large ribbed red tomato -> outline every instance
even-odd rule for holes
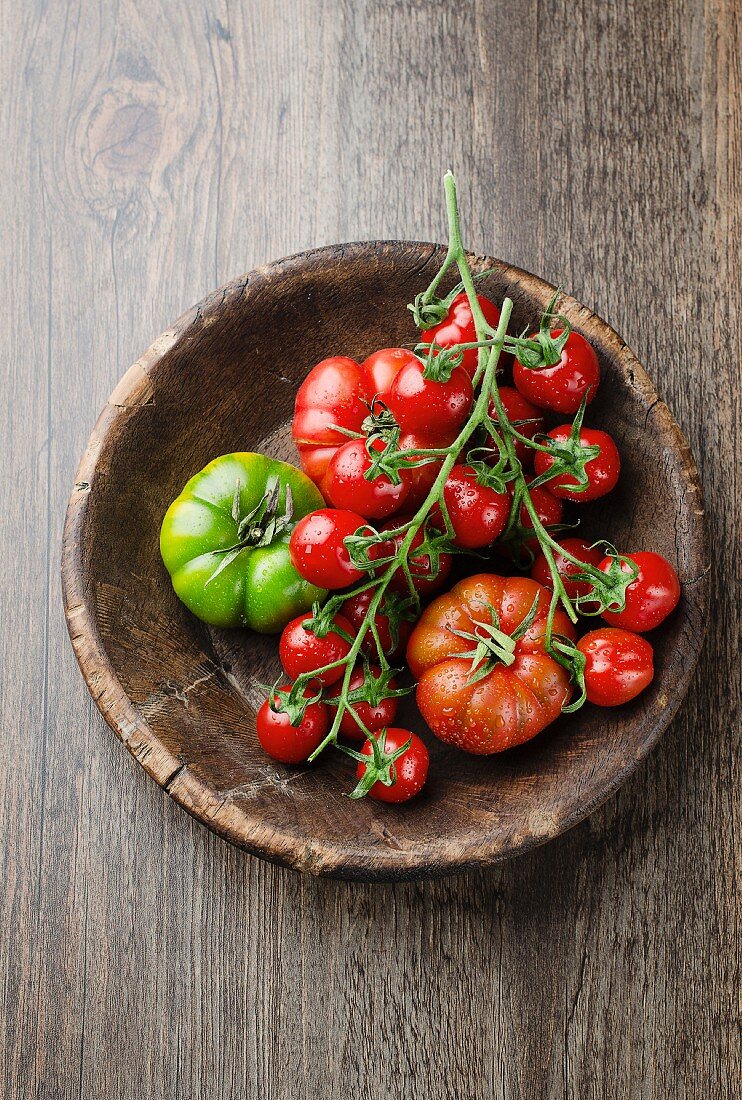
[[[460,581],[449,592],[435,599],[423,614],[408,643],[407,658],[411,672],[418,681],[417,704],[425,720],[439,739],[472,753],[485,755],[502,751],[533,738],[558,717],[571,695],[570,674],[545,651],[545,632],[550,593],[530,578],[480,574]],[[574,640],[575,630],[564,612],[556,611],[553,632]],[[520,638],[518,630],[537,600],[535,618]],[[480,641],[488,647],[481,663],[465,654],[476,650]],[[454,631],[470,635],[467,639]]]

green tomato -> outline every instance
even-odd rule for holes
[[[216,458],[191,479],[170,506],[164,518],[160,534],[160,551],[177,595],[189,609],[204,622],[217,627],[246,626],[261,633],[277,633],[292,619],[326,598],[327,592],[305,581],[291,564],[288,547],[292,527],[305,515],[325,505],[319,490],[307,476],[290,464],[253,452],[238,452]]]

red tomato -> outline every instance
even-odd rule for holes
[[[602,617],[611,625],[642,633],[654,629],[676,608],[680,597],[680,583],[675,569],[664,557],[654,552],[642,551],[624,556],[636,564],[639,570],[637,577],[627,588],[625,609],[620,612],[604,612]],[[607,573],[611,565],[611,558],[605,557],[599,566]],[[629,566],[623,566],[623,571],[628,574]]]
[[[585,635],[577,644],[577,648],[586,658],[584,676],[588,702],[607,707],[623,704],[633,699],[649,685],[654,675],[652,646],[637,634],[621,629],[605,627],[594,630]]]
[[[588,595],[593,587],[587,582],[578,582],[568,579],[574,574],[579,571],[579,567],[562,555],[554,551],[554,561],[568,596],[572,599],[578,596]],[[560,540],[563,548],[584,563],[597,567],[601,564],[604,555],[601,550],[594,548],[579,538],[565,538]],[[550,570],[545,557],[542,552],[536,559],[531,570],[531,577],[552,591],[553,587]]]
[[[411,731],[396,727],[389,727],[383,737],[382,750],[387,755],[399,750],[410,740],[410,746],[393,762],[395,781],[391,786],[378,781],[371,786],[368,792],[369,796],[376,800],[388,803],[400,803],[410,800],[422,790],[427,778],[429,766],[429,752],[423,741]],[[368,765],[359,761],[356,771],[357,779],[362,780],[366,774]],[[361,750],[362,754],[373,758],[373,746],[367,739]]]
[[[386,348],[373,353],[364,361],[362,368],[366,377],[366,386],[372,397],[378,394],[383,398],[390,389],[395,377],[404,366],[417,360],[412,351],[402,348]]]
[[[322,509],[307,515],[298,522],[291,535],[289,546],[290,558],[295,568],[305,580],[322,588],[329,589],[343,588],[360,580],[364,574],[352,564],[344,539],[367,525],[361,515],[348,510]]]
[[[563,516],[563,502],[550,494],[545,486],[541,487],[530,488],[530,481],[529,488],[531,499],[537,514],[543,525],[547,527],[552,527],[561,523]],[[524,502],[519,510],[519,521],[521,526],[527,529],[533,528],[533,523]],[[537,537],[525,540],[524,545],[537,553],[541,550]]]
[[[423,465],[411,467],[406,471],[405,476],[409,486],[409,491],[404,501],[406,510],[413,513],[422,505],[434,483],[442,465],[443,459],[439,459]],[[433,438],[414,432],[407,432],[400,434],[400,449],[405,450],[417,449],[422,450],[435,449],[449,446],[454,442],[457,433],[454,429],[452,433],[443,433]]]
[[[415,549],[423,543],[425,539],[421,528],[413,538],[408,556],[410,571],[416,591],[421,595],[427,595],[440,588],[445,582],[452,568],[452,555],[445,553],[439,554],[437,574],[430,578],[431,566],[429,554],[414,554]],[[389,586],[391,591],[409,595],[409,583],[403,570],[400,566],[392,576]],[[396,552],[405,536],[401,535],[380,545],[379,557],[390,556]],[[380,529],[383,531],[393,529],[409,521],[410,517],[402,516],[388,522]]]
[[[609,434],[603,431],[583,427],[579,434],[579,442],[581,447],[599,446],[600,453],[585,464],[585,472],[588,478],[588,486],[582,491],[576,491],[569,487],[578,484],[574,475],[567,474],[559,475],[545,485],[552,495],[561,499],[579,502],[588,502],[604,496],[614,488],[618,480],[620,471],[620,457],[617,447]],[[539,476],[547,472],[554,464],[554,457],[543,452],[537,452],[535,458],[535,472]],[[565,444],[570,439],[571,425],[562,425],[548,432],[548,438]]]
[[[476,342],[477,338],[475,326],[467,294],[463,291],[453,299],[446,319],[433,328],[422,332],[422,342],[429,343],[435,342],[438,346],[446,348],[459,344]],[[486,321],[495,330],[500,321],[500,310],[486,297],[478,294],[477,298]],[[463,353],[462,368],[472,377],[476,371],[478,364],[478,349],[469,349]]]
[[[271,710],[269,700],[265,700],[256,715],[256,730],[259,742],[264,751],[275,760],[288,764],[303,763],[320,744],[330,728],[328,709],[322,702],[311,703],[307,708],[299,726],[292,726],[286,713]],[[288,686],[280,689],[274,696],[274,700],[278,700],[280,692],[285,692],[289,690]]]
[[[477,482],[476,471],[467,465],[457,464],[452,469],[444,486],[443,496],[454,531],[453,543],[461,548],[476,549],[490,545],[505,529],[510,512],[511,497],[508,492],[500,493]],[[445,523],[440,506],[436,503],[432,510],[432,522],[441,529],[445,531]]]
[[[396,632],[396,645],[389,615],[385,612],[390,603],[384,595],[380,605],[380,610],[375,614],[374,622],[384,654],[388,657],[393,657],[404,650],[413,628],[412,622],[405,618],[398,618]],[[352,625],[354,635],[365,620],[373,594],[373,589],[367,589],[345,600],[342,606],[342,613]],[[361,647],[370,657],[377,657],[377,646],[372,633],[369,629],[362,640]],[[394,595],[390,593],[390,599],[394,599]]]
[[[508,386],[499,386],[499,394],[509,420],[514,424],[521,435],[531,438],[544,431],[545,424],[544,419],[539,409],[524,398],[516,388]],[[516,440],[515,445],[516,455],[524,466],[530,465],[533,459],[534,451],[522,442]],[[499,418],[493,402],[491,403],[489,413],[493,420],[499,422]],[[529,423],[516,423],[519,421],[529,421]]]
[[[279,657],[284,671],[293,680],[306,673],[313,673],[318,669],[344,659],[350,650],[352,644],[331,628],[323,637],[306,628],[303,624],[311,622],[311,617],[305,614],[297,617],[288,623],[282,632],[279,644]],[[328,686],[342,677],[345,669],[342,665],[315,676],[323,686]],[[332,621],[333,625],[346,634],[353,637],[355,633],[353,626],[349,620],[342,615],[335,615]]]
[[[571,331],[562,351],[560,362],[552,366],[536,370],[527,368],[516,360],[513,370],[514,382],[519,392],[536,406],[565,414],[575,414],[586,394],[588,404],[595,398],[600,379],[600,368],[596,353],[590,344],[579,333]],[[551,332],[553,338],[559,336],[563,330],[559,329]]]
[[[568,671],[545,652],[545,631],[549,605],[549,592],[529,578],[480,574],[461,581],[448,592],[436,598],[423,614],[408,643],[407,658],[411,672],[418,681],[416,701],[425,721],[440,739],[472,753],[485,755],[502,751],[531,739],[557,718],[572,692]],[[472,658],[462,656],[490,637],[481,627],[493,624],[492,608],[496,614],[504,651],[511,650],[512,662],[506,665],[494,649],[474,671]],[[574,628],[564,612],[556,611],[553,631],[572,640],[575,636]],[[522,638],[512,641],[511,637],[526,617],[537,599],[536,617]],[[486,669],[484,677],[471,683],[473,672]],[[454,630],[473,635],[474,640],[462,639]]]
[[[400,483],[395,485],[387,475],[381,474],[369,481],[365,475],[372,465],[367,452],[365,439],[350,440],[337,449],[330,462],[320,487],[325,499],[336,508],[352,509],[368,518],[379,519],[389,516],[401,506],[409,491],[408,472],[402,471]],[[377,450],[381,450],[385,444],[378,440]]]
[[[397,422],[404,431],[418,432],[434,437],[452,432],[461,426],[469,414],[473,401],[473,393],[471,381],[467,373],[460,367],[455,368],[447,383],[424,378],[424,365],[416,359],[403,367],[396,376],[387,396],[387,403]]]
[[[370,733],[374,733],[389,725],[395,718],[398,707],[398,697],[384,698],[374,705],[366,701],[351,703],[358,718]],[[350,712],[345,710],[340,723],[340,732],[353,740],[365,740],[366,732],[358,723]],[[349,692],[353,692],[363,687],[364,681],[364,670],[362,666],[353,670],[349,683]],[[331,688],[327,695],[327,706],[333,706],[342,689],[342,685],[338,683]],[[374,677],[379,677],[381,673],[380,667],[372,665],[369,670]],[[397,684],[393,678],[388,681],[389,690],[396,690]]]

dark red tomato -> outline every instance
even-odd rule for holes
[[[606,432],[588,428],[582,428],[579,435],[580,447],[599,446],[600,453],[585,464],[585,472],[588,478],[588,484],[584,491],[576,491],[569,487],[578,484],[573,475],[565,474],[556,477],[547,483],[549,493],[561,499],[582,502],[592,501],[605,495],[613,489],[617,483],[620,471],[620,455],[612,437]],[[554,464],[554,458],[544,452],[537,452],[535,458],[535,472],[539,476],[547,472]],[[548,432],[548,438],[564,444],[570,439],[571,425],[562,425]]]
[[[371,467],[371,461],[367,452],[365,439],[349,441],[337,449],[329,464],[320,487],[324,497],[336,508],[352,509],[369,519],[380,519],[389,516],[402,505],[409,491],[409,484],[406,471],[402,471],[400,481],[396,486],[386,474],[381,474],[369,481],[365,476]],[[379,439],[377,449],[382,450],[384,445]]]
[[[375,615],[374,622],[384,654],[388,657],[392,657],[405,650],[406,645],[413,628],[413,623],[407,619],[397,616],[396,637],[396,645],[389,615],[385,612],[388,605],[383,596],[380,609]],[[342,606],[342,612],[352,625],[354,635],[365,620],[373,594],[373,590],[368,589],[349,598]],[[369,629],[362,640],[361,647],[370,657],[377,657],[377,645],[372,633]]]
[[[623,704],[633,699],[649,685],[654,675],[652,646],[639,635],[623,629],[604,627],[589,632],[577,644],[577,648],[586,658],[584,677],[588,701],[600,706],[609,707]]]
[[[439,589],[445,582],[452,568],[452,555],[445,553],[439,554],[437,571],[434,577],[429,576],[431,569],[429,554],[414,554],[415,549],[424,542],[424,534],[420,528],[413,538],[408,556],[410,571],[416,591],[421,595],[427,595]],[[389,587],[391,591],[409,595],[409,584],[405,573],[400,566],[395,572],[391,579]],[[397,551],[405,536],[401,535],[389,540],[380,546],[379,557],[391,556]],[[381,530],[390,530],[409,521],[409,516],[398,517],[384,525]]]
[[[384,737],[382,749],[385,754],[391,754],[401,749],[409,741],[409,746],[393,763],[395,782],[388,786],[380,781],[373,784],[367,793],[374,799],[388,803],[400,803],[408,801],[421,791],[427,779],[429,767],[429,754],[426,746],[419,736],[408,730],[396,727],[389,727]],[[362,780],[366,774],[367,765],[359,761],[356,771],[357,779]],[[360,753],[373,758],[373,746],[367,739]]]
[[[476,471],[467,465],[458,464],[453,467],[444,486],[443,497],[454,531],[453,543],[461,548],[476,549],[490,545],[504,530],[508,520],[512,498],[508,492],[500,493],[477,482]],[[432,522],[442,530],[446,529],[440,506],[436,503],[432,510]]]
[[[400,427],[405,431],[424,433],[433,438],[450,433],[461,426],[469,414],[473,400],[473,392],[470,377],[462,367],[455,367],[448,382],[441,382],[424,378],[424,365],[416,359],[403,367],[396,376],[387,396],[387,403]]]
[[[396,376],[402,368],[411,362],[418,362],[412,351],[402,348],[386,348],[373,353],[362,363],[362,368],[366,377],[366,386],[371,395],[379,395],[383,398],[388,392]]]
[[[360,580],[364,574],[352,564],[344,539],[367,525],[358,513],[347,510],[321,509],[302,518],[292,532],[289,545],[290,558],[295,568],[305,580],[322,588],[329,589],[343,588]]]
[[[398,697],[384,698],[375,706],[366,701],[351,703],[358,718],[367,729],[362,728],[348,710],[344,711],[340,724],[340,732],[353,740],[364,740],[367,732],[376,733],[394,720],[398,707]],[[349,692],[356,691],[364,685],[364,669],[360,667],[353,670],[349,683]],[[327,694],[327,703],[331,708],[342,690],[342,684],[335,684]],[[369,671],[375,677],[379,677],[381,673],[380,667],[371,665]],[[389,690],[396,690],[397,684],[393,678],[388,681]]]
[[[625,556],[635,563],[639,570],[637,577],[627,588],[625,609],[620,612],[604,612],[602,617],[611,625],[642,633],[654,629],[676,608],[680,597],[680,583],[675,569],[664,557],[654,552],[640,551]],[[602,570],[608,573],[612,559],[605,557],[599,566]],[[629,566],[624,566],[622,571],[629,573]]]
[[[321,702],[309,704],[299,726],[292,726],[286,713],[272,710],[269,701],[265,699],[256,716],[256,730],[259,742],[264,751],[275,760],[288,764],[303,763],[320,744],[330,728],[329,714],[326,705]],[[280,689],[274,696],[274,701],[278,700],[279,692],[288,691],[288,687]]]
[[[515,387],[505,386],[499,386],[500,397],[506,413],[511,423],[515,424],[520,434],[530,438],[544,431],[545,421],[539,409],[523,397]],[[529,466],[533,460],[534,451],[522,442],[516,441],[515,445],[516,455],[524,466]],[[500,422],[497,412],[492,402],[489,412],[493,420]],[[520,421],[527,421],[527,423],[516,423]]]
[[[409,492],[405,499],[405,509],[413,513],[422,505],[434,483],[439,472],[443,459],[433,461],[424,465],[412,467],[405,473],[409,486]],[[435,449],[449,446],[454,442],[457,433],[455,429],[452,433],[442,433],[433,438],[414,432],[407,432],[400,434],[400,449],[405,450],[417,449],[422,450]]]
[[[578,596],[588,595],[592,589],[588,582],[577,582],[570,579],[580,568],[562,555],[554,552],[554,561],[568,596],[572,599]],[[601,550],[594,548],[579,538],[566,538],[559,540],[562,547],[576,558],[585,563],[596,567],[600,566],[604,556]],[[545,557],[542,552],[536,559],[531,570],[531,577],[539,583],[553,591],[553,587],[550,570]]]
[[[312,621],[306,614],[297,617],[289,622],[282,632],[279,644],[279,656],[283,669],[292,680],[305,673],[312,673],[325,666],[344,659],[350,650],[351,644],[335,630],[331,629],[323,636],[319,636],[303,625]],[[327,686],[341,678],[344,672],[344,667],[340,666],[315,676],[322,685]],[[333,617],[332,624],[351,638],[355,633],[352,623],[341,614]]]
[[[446,319],[433,328],[422,332],[422,342],[429,343],[436,342],[440,347],[447,348],[458,344],[476,342],[477,338],[475,325],[467,295],[464,291],[453,299]],[[500,310],[486,297],[479,295],[477,297],[485,319],[492,328],[496,329],[500,319]],[[476,371],[478,364],[478,349],[469,349],[463,353],[462,368],[472,377]]]
[[[573,414],[577,412],[585,395],[589,404],[594,398],[600,381],[600,369],[596,353],[590,344],[579,333],[571,331],[562,351],[560,362],[552,366],[537,370],[526,368],[516,360],[513,370],[514,382],[520,393],[536,406],[565,414]],[[564,330],[558,329],[550,333],[555,339]]]
[[[538,517],[545,526],[550,527],[561,523],[563,516],[563,502],[550,494],[545,487],[530,488],[530,496]],[[525,528],[533,528],[533,523],[525,504],[522,504],[519,515],[520,524]],[[537,537],[526,541],[525,545],[537,552],[540,548]]]

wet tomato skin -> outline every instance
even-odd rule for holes
[[[476,549],[486,547],[502,534],[507,524],[511,505],[511,497],[508,492],[498,493],[493,489],[478,483],[476,472],[472,467],[464,464],[457,464],[452,468],[443,490],[443,497],[454,532],[453,542],[457,546],[468,549]],[[433,523],[441,530],[445,530],[445,522],[440,505],[435,504],[431,513]]]
[[[602,627],[589,632],[577,644],[577,649],[587,658],[584,673],[588,701],[599,706],[612,707],[626,703],[638,696],[651,682],[654,674],[653,661],[653,648],[644,638],[635,633],[620,628]]]
[[[578,503],[584,503],[598,499],[614,489],[618,481],[621,464],[619,451],[611,436],[607,432],[583,427],[580,432],[580,445],[586,447],[599,446],[600,453],[585,464],[585,472],[588,478],[588,486],[581,492],[570,487],[577,484],[573,475],[563,474],[545,484],[552,496]],[[554,458],[544,452],[537,452],[534,460],[535,472],[540,477],[553,466]],[[548,438],[560,443],[565,443],[570,437],[571,425],[561,425],[548,433]]]
[[[322,637],[304,628],[304,624],[312,620],[307,614],[298,616],[289,622],[282,632],[279,644],[279,657],[283,668],[289,678],[294,680],[300,675],[314,672],[318,669],[346,657],[352,644],[336,631],[331,629]],[[343,665],[322,673],[315,678],[324,686],[328,686],[340,679],[344,671]],[[332,621],[334,626],[352,638],[355,633],[352,623],[342,615],[335,615]]]
[[[360,720],[370,732],[375,733],[394,722],[398,707],[398,697],[382,699],[378,704],[373,705],[368,702],[357,702],[352,705]],[[350,739],[363,741],[366,737],[366,733],[349,711],[344,710],[340,724],[340,732]],[[356,690],[364,684],[364,671],[362,667],[358,667],[353,670],[349,683],[349,692]],[[327,704],[331,707],[341,692],[342,684],[336,683],[327,693]],[[378,666],[370,665],[370,672],[377,678],[381,671]],[[397,683],[392,677],[389,681],[389,688],[396,691]]]
[[[569,579],[573,574],[579,571],[579,567],[555,551],[554,556],[555,565],[570,599],[589,594],[593,587],[587,582],[579,582]],[[561,546],[579,560],[596,568],[600,566],[604,556],[601,550],[592,547],[580,538],[564,538],[559,540]],[[538,582],[551,590],[553,588],[550,570],[545,557],[542,552],[536,559],[531,569],[531,577]]]
[[[393,753],[410,741],[409,747],[394,763],[396,782],[389,787],[378,781],[369,789],[368,795],[373,799],[392,804],[405,802],[419,794],[426,782],[429,768],[429,755],[427,747],[418,735],[408,730],[396,727],[388,727],[384,742],[384,751]],[[362,755],[373,757],[373,747],[367,740],[361,750]],[[362,779],[366,772],[366,765],[359,761],[356,771],[357,779]]]
[[[516,361],[513,370],[513,377],[516,388],[529,401],[538,407],[573,416],[578,410],[585,395],[588,404],[595,398],[600,379],[600,369],[597,356],[593,348],[581,334],[571,331],[562,351],[559,363],[536,370],[528,368]],[[561,334],[562,329],[551,331],[553,339]]]
[[[311,754],[320,744],[330,728],[329,712],[325,704],[321,702],[312,703],[307,707],[299,727],[292,726],[286,713],[273,711],[267,698],[258,711],[256,718],[256,730],[259,742],[264,751],[275,760],[287,764],[298,764],[306,761]],[[288,686],[281,690],[288,691]]]
[[[604,611],[602,617],[609,625],[640,633],[651,630],[659,626],[678,604],[681,592],[678,576],[673,566],[662,555],[649,551],[640,551],[625,556],[635,563],[639,570],[637,577],[627,588],[625,609],[620,612]],[[607,573],[610,569],[612,560],[606,556],[598,567]],[[629,567],[624,565],[623,572],[629,572]]]
[[[444,348],[459,344],[476,342],[477,338],[475,324],[467,294],[463,292],[453,298],[447,317],[436,326],[422,333],[421,341],[425,343],[435,343]],[[478,295],[477,298],[485,319],[492,328],[496,329],[500,319],[500,310],[492,301],[483,295]],[[475,374],[478,364],[478,349],[467,349],[463,354],[461,366],[471,378]]]
[[[381,473],[369,481],[365,476],[372,466],[364,438],[349,441],[335,451],[321,484],[322,495],[336,508],[354,510],[369,519],[380,519],[389,516],[403,504],[409,490],[408,474],[403,470],[400,482],[395,485],[387,475]],[[385,445],[378,441],[379,451]]]
[[[323,577],[323,582],[312,580],[311,582],[327,589],[343,588],[360,580],[364,574],[352,564],[344,539],[366,525],[365,520],[356,512],[330,508],[314,511],[300,520],[292,533],[289,545],[290,557],[295,569],[306,579]]]
[[[447,382],[424,378],[424,364],[416,359],[402,368],[395,378],[387,397],[387,403],[397,422],[403,430],[423,433],[433,437],[455,431],[464,423],[472,407],[473,395],[471,380],[462,367],[456,367]]]

